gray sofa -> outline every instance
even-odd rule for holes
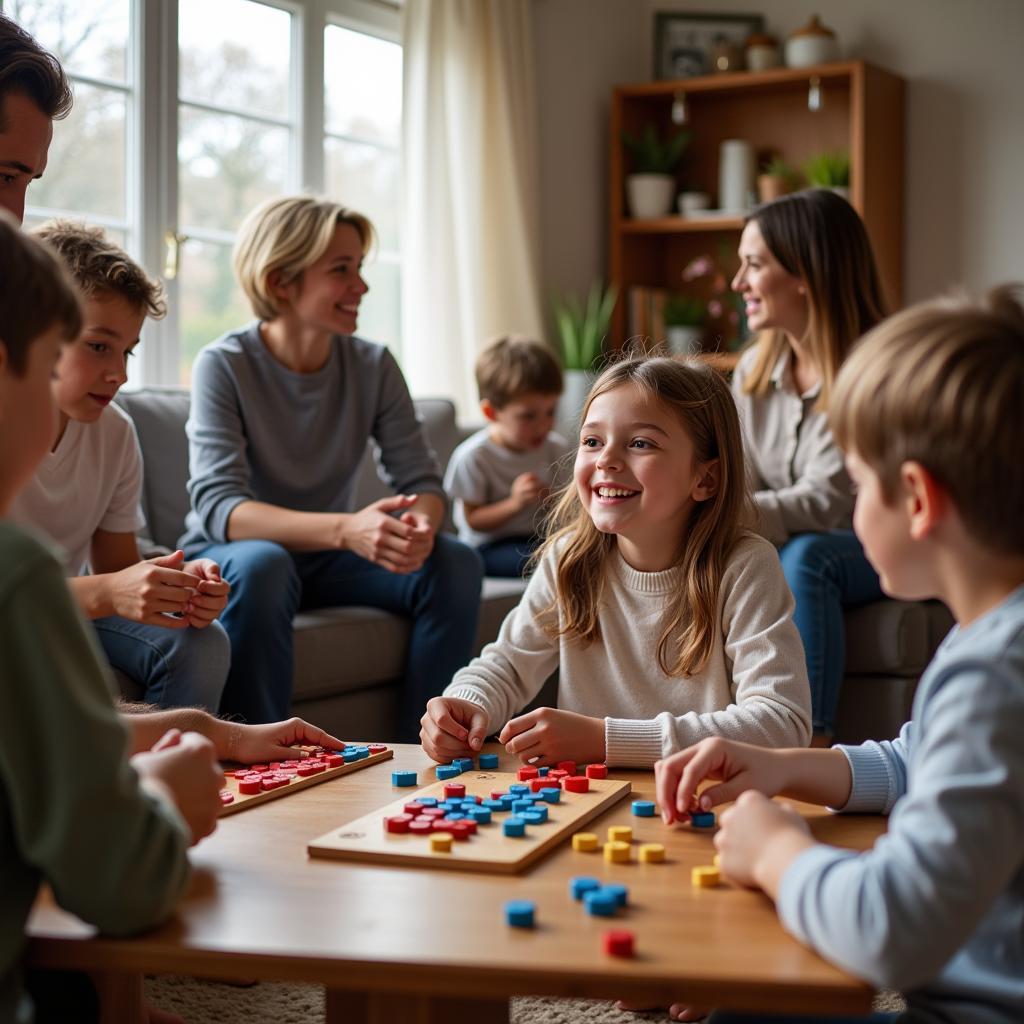
[[[294,713],[352,738],[392,740],[401,678],[409,632],[409,621],[374,608],[335,608],[300,613],[295,620]],[[837,739],[846,742],[891,738],[907,719],[919,676],[953,621],[946,608],[937,602],[899,602],[886,600],[847,612],[847,665],[837,718]],[[119,395],[117,401],[135,421],[145,460],[143,506],[151,539],[162,547],[174,548],[187,511],[187,444],[184,429],[190,403],[187,390],[144,389]],[[524,587],[521,581],[486,579],[482,597],[478,649],[496,636],[502,620],[518,601]],[[454,407],[448,400],[428,399],[415,403],[442,466],[465,435],[456,425]],[[388,493],[375,471],[372,447],[368,446],[357,492],[359,507]],[[554,703],[554,685],[548,685],[535,703]],[[130,681],[121,679],[127,697],[138,696]]]
[[[374,608],[352,607],[301,612],[295,619],[295,663],[293,685],[293,713],[350,738],[394,741],[399,691],[409,633],[409,620]],[[189,392],[179,389],[146,389],[121,393],[116,400],[135,422],[144,456],[143,510],[147,521],[147,536],[157,545],[172,550],[182,532],[187,506],[188,453],[184,426],[189,412]],[[525,584],[516,580],[486,579],[482,596],[477,650],[495,637],[506,614],[517,604]],[[454,405],[448,400],[418,400],[416,405],[442,466],[465,435],[456,428]],[[376,473],[372,448],[368,446],[356,494],[360,507],[389,493]],[[126,697],[137,698],[140,692],[129,679],[119,678]]]

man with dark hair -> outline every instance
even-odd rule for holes
[[[73,99],[69,82],[57,58],[40,46],[32,36],[5,15],[0,14],[0,207],[6,208],[19,219],[23,219],[26,191],[30,182],[42,176],[52,135],[52,121],[66,117],[71,108]]]

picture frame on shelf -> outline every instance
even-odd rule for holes
[[[737,46],[741,52],[746,40],[750,35],[762,32],[764,27],[763,15],[756,14],[670,12],[655,12],[653,77],[658,80],[684,78],[711,73],[714,69],[711,58],[712,49],[723,44]]]

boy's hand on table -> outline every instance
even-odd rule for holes
[[[187,628],[190,622],[184,616],[188,606],[195,597],[198,585],[195,575],[183,571],[184,555],[180,550],[171,554],[139,562],[107,575],[112,614],[140,623],[175,629]]]
[[[477,705],[464,699],[441,697],[435,697],[428,701],[425,712],[421,719],[420,738],[424,751],[438,763],[447,763],[459,756],[477,753],[482,747],[487,735],[487,713]]]
[[[184,611],[189,625],[198,628],[205,628],[220,614],[227,605],[230,585],[222,579],[218,563],[208,559],[198,559],[183,563],[182,571],[193,576],[198,580],[195,593]]]
[[[508,752],[516,755],[525,763],[554,766],[559,760],[572,759],[581,762],[603,762],[606,756],[604,719],[543,706],[512,719],[505,725],[498,737]]]
[[[171,729],[150,750],[134,755],[130,760],[143,782],[153,783],[169,797],[184,819],[191,832],[191,846],[213,832],[221,806],[219,793],[224,783],[224,776],[216,757],[215,745],[207,738],[197,733]]]

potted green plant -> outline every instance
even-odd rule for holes
[[[574,293],[554,300],[552,306],[557,336],[565,374],[563,395],[559,404],[559,428],[564,432],[572,432],[587,396],[595,369],[601,356],[617,294],[617,288],[612,284],[606,288],[597,280],[590,285],[585,303]]]
[[[671,293],[666,298],[663,312],[666,334],[666,346],[672,355],[687,355],[699,353],[702,348],[702,327],[707,310],[706,304],[700,299],[679,293]]]
[[[648,123],[639,137],[623,132],[622,140],[630,155],[632,169],[626,180],[627,198],[630,214],[637,218],[651,218],[663,216],[671,210],[676,189],[674,172],[680,161],[690,137],[686,131],[677,131],[662,141],[653,123]]]
[[[795,190],[798,183],[798,173],[780,157],[776,155],[764,163],[757,180],[759,201],[763,203],[768,202]]]
[[[849,200],[850,168],[849,154],[844,150],[824,152],[811,156],[804,164],[804,173],[809,185],[815,187],[828,188]]]

